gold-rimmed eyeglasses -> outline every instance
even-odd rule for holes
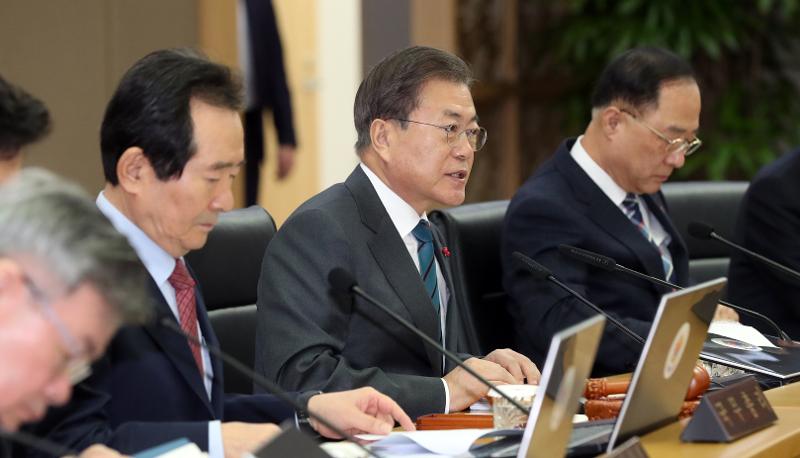
[[[629,111],[621,108],[620,111],[628,115],[635,121],[649,130],[666,143],[666,150],[668,154],[681,154],[684,156],[689,156],[698,150],[702,144],[702,141],[696,137],[692,140],[688,140],[683,138],[671,139],[661,132],[643,121],[637,118],[637,116]]]
[[[49,299],[45,293],[26,275],[24,281],[33,302],[39,306],[45,319],[54,327],[59,337],[66,352],[67,357],[62,367],[58,373],[65,373],[73,385],[80,383],[91,375],[91,370],[90,359],[85,348],[81,345],[79,341],[68,329],[66,325],[53,309]]]
[[[478,151],[486,144],[488,133],[483,127],[472,128],[468,128],[458,131],[458,124],[440,125],[407,119],[396,118],[397,121],[406,122],[434,127],[441,129],[445,132],[448,145],[452,148],[458,146],[461,141],[462,136],[466,138],[473,151]]]

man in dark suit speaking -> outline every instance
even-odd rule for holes
[[[156,51],[140,60],[124,75],[106,110],[101,130],[101,146],[106,185],[96,200],[99,208],[128,239],[150,275],[156,314],[153,325],[124,328],[113,340],[105,357],[95,365],[93,376],[77,389],[73,402],[49,416],[43,428],[48,438],[79,448],[98,441],[128,454],[180,437],[189,438],[213,457],[236,456],[251,450],[278,431],[274,424],[295,415],[289,406],[269,395],[232,395],[223,393],[223,364],[205,348],[189,344],[184,337],[159,324],[164,319],[174,320],[185,331],[212,346],[218,345],[198,288],[182,257],[189,251],[203,247],[220,213],[233,207],[232,183],[244,160],[242,126],[238,112],[241,87],[228,69],[187,50]],[[340,393],[299,395],[308,409],[329,419],[343,430],[387,432],[398,418],[406,428],[414,427],[396,403],[372,389]],[[332,435],[322,427],[319,433]]]
[[[595,313],[563,291],[546,282],[536,281],[512,261],[512,252],[519,251],[549,267],[555,275],[641,336],[646,337],[663,291],[653,285],[612,272],[603,271],[563,257],[557,251],[560,244],[573,245],[612,257],[621,265],[682,285],[688,284],[688,256],[686,246],[670,220],[660,188],[674,170],[683,166],[686,157],[696,151],[701,144],[696,135],[701,107],[700,93],[690,64],[667,50],[645,47],[627,51],[610,62],[598,79],[591,99],[592,119],[582,136],[565,140],[550,159],[531,176],[511,200],[504,224],[502,250],[505,287],[510,296],[509,310],[516,325],[516,337],[521,350],[539,362],[544,360],[551,337],[557,331]],[[608,324],[594,366],[597,375],[632,371],[639,356],[642,346]]]
[[[465,63],[455,56],[433,48],[415,47],[396,52],[375,66],[360,85],[355,99],[356,151],[361,162],[344,183],[334,185],[300,206],[277,233],[266,250],[259,287],[256,368],[288,389],[347,389],[368,384],[389,395],[412,415],[464,409],[488,391],[462,369],[456,368],[411,332],[365,301],[335,298],[327,282],[328,272],[339,266],[351,272],[364,289],[446,347],[469,358],[464,334],[467,325],[453,297],[447,254],[437,233],[428,222],[426,213],[436,206],[461,204],[476,151],[486,142],[486,131],[479,126],[470,91],[471,75]],[[508,349],[494,351],[483,359],[468,358],[467,364],[490,380],[506,383],[537,382],[539,373],[529,359]]]

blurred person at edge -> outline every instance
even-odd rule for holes
[[[4,433],[16,431],[21,424],[40,419],[48,406],[64,404],[70,397],[73,385],[90,373],[90,363],[101,355],[118,328],[124,324],[144,322],[149,315],[150,303],[145,293],[145,270],[125,237],[118,232],[78,186],[40,169],[26,169],[0,187],[0,367],[0,428]],[[102,446],[93,446],[80,457],[120,456]],[[0,457],[8,456],[8,446],[0,437]]]

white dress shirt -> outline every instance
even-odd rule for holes
[[[117,230],[126,237],[161,292],[170,309],[179,324],[180,320],[175,290],[168,280],[176,265],[176,260],[168,253],[151,239],[112,204],[101,191],[96,200],[96,204],[100,211],[107,217]],[[219,421],[211,421],[209,425],[209,456],[213,458],[222,458],[224,454],[222,449],[221,426]],[[201,353],[205,374],[203,381],[206,393],[210,400],[214,375],[209,352],[205,347],[201,347]],[[198,322],[198,338],[205,343],[203,335]]]
[[[625,210],[623,202],[628,193],[616,183],[611,176],[594,161],[582,145],[583,136],[579,136],[570,151],[571,156],[589,177],[620,210],[625,215]],[[635,195],[640,207],[645,225],[652,238],[652,241],[656,246],[664,248],[666,253],[670,253],[667,247],[671,241],[671,237],[662,226],[658,218],[652,217],[652,213],[649,209],[647,203],[637,194]]]
[[[406,202],[392,190],[373,172],[365,164],[361,163],[360,167],[366,174],[404,243],[413,262],[419,272],[420,266],[418,255],[418,241],[412,232],[421,219],[428,221],[426,213],[420,215]],[[437,269],[437,279],[440,303],[440,326],[442,339],[441,343],[445,346],[447,302],[450,294],[443,277],[442,270],[434,256]],[[449,413],[449,390],[446,382],[442,379],[445,391],[445,413]]]

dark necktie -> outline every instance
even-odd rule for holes
[[[643,215],[636,195],[632,193],[628,193],[623,202],[626,216],[635,224],[645,238],[659,250],[666,281],[674,283],[676,281],[674,269],[670,253],[667,250],[666,246],[656,244],[647,226],[644,222]]]
[[[199,340],[195,288],[196,283],[189,273],[182,259],[177,259],[175,267],[168,280],[175,290],[176,294],[176,299],[180,320],[180,325],[182,330],[194,338]],[[200,347],[193,342],[189,342],[190,348],[201,377],[204,376],[203,362]]]
[[[435,261],[433,237],[429,224],[426,220],[420,220],[419,224],[411,231],[418,242],[418,248],[417,253],[420,266],[420,275],[436,312],[437,316],[440,316],[440,302],[437,277],[437,269]]]

